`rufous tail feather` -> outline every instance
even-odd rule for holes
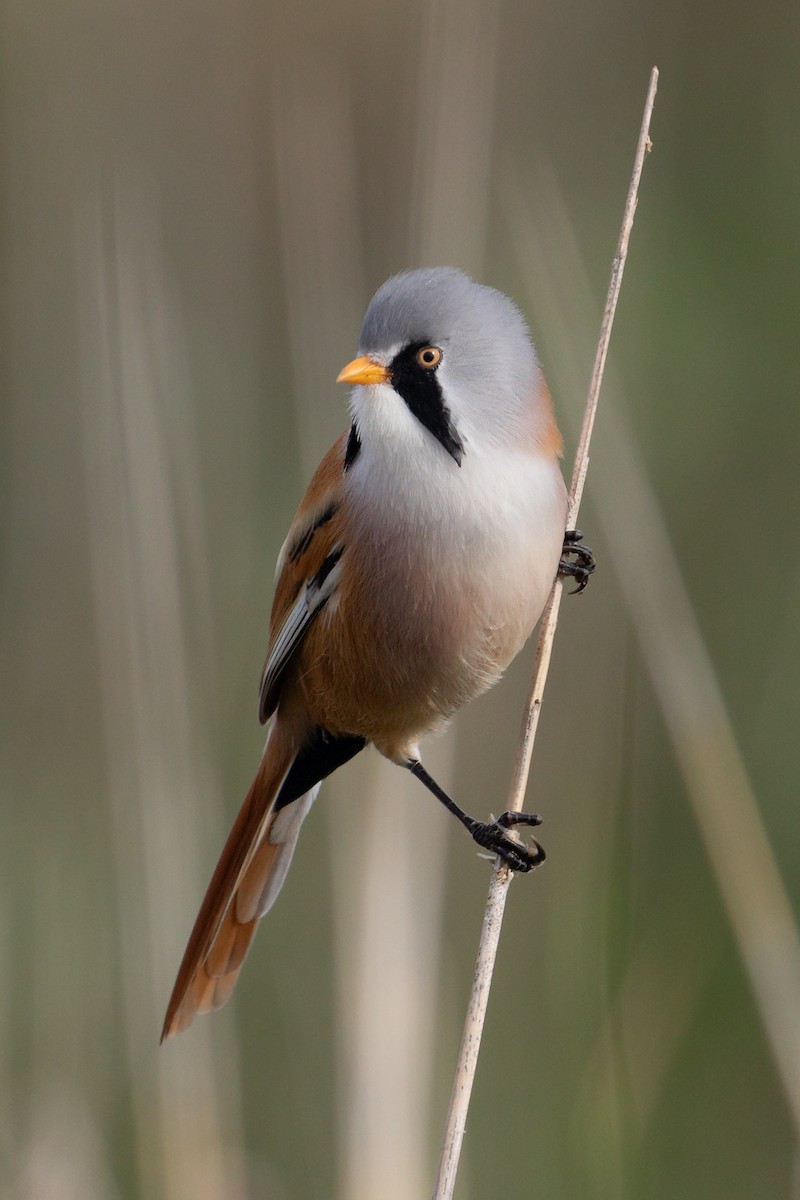
[[[284,879],[301,821],[314,796],[303,796],[280,811],[274,811],[275,800],[295,757],[295,750],[281,735],[279,726],[273,726],[258,770],[223,849],[191,932],[167,1009],[161,1041],[186,1029],[197,1014],[220,1008],[231,995],[260,918],[273,901]]]

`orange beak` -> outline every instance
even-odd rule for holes
[[[387,382],[389,378],[388,369],[364,355],[355,359],[345,366],[339,374],[336,381],[351,384],[367,385]]]

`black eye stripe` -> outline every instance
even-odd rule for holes
[[[395,357],[389,367],[390,380],[394,389],[401,397],[411,412],[442,446],[460,467],[464,452],[464,446],[455,429],[438,380],[435,367],[439,365],[425,366],[419,360],[420,352],[427,349],[438,349],[429,341],[420,341],[404,347]]]

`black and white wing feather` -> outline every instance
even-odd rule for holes
[[[262,724],[271,716],[277,706],[282,679],[288,665],[311,625],[335,592],[341,572],[340,562],[344,548],[338,544],[327,554],[318,570],[301,585],[298,595],[286,614],[273,639],[261,679],[259,717]]]

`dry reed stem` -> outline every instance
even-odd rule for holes
[[[781,874],[712,661],[658,501],[622,411],[610,403],[605,416],[605,460],[595,481],[597,518],[606,535],[608,551],[669,737],[747,975],[797,1134],[800,1123],[800,934]],[[511,232],[527,277],[570,280],[569,297],[561,296],[572,314],[569,327],[543,310],[541,319],[550,325],[549,341],[559,341],[568,364],[577,313],[585,323],[592,309],[589,283],[571,227],[563,218],[563,199],[547,169],[539,163],[537,209],[548,213],[560,251],[557,262],[543,240],[537,245],[528,237],[531,215],[523,184],[504,187]],[[622,391],[612,380],[614,394]],[[569,370],[563,382],[569,389]]]
[[[466,1122],[508,891],[513,873],[503,865],[496,864],[490,884],[472,988],[457,1062],[436,1182],[431,1200],[452,1200]],[[567,527],[574,529],[588,467],[589,449],[616,306],[619,296],[645,156],[650,148],[649,127],[658,81],[658,70],[654,67],[651,74],[617,250],[614,261],[570,488]],[[557,624],[563,587],[561,580],[556,579],[542,619],[531,686],[523,717],[521,734],[507,808],[518,812],[522,806]]]

